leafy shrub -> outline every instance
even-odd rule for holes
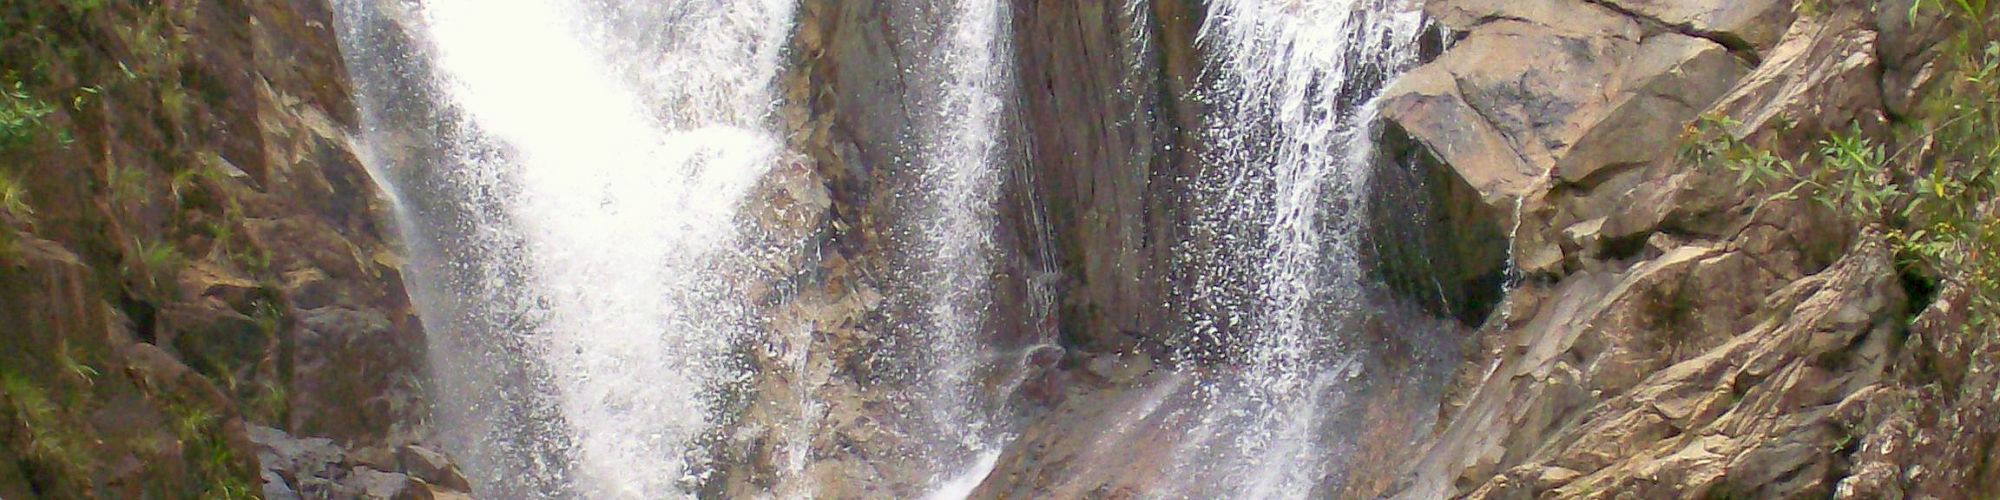
[[[1909,13],[1913,19],[1927,9],[1941,14],[1959,30],[1940,47],[1938,85],[1927,94],[1919,111],[1894,134],[1892,149],[1865,136],[1859,129],[1827,137],[1815,150],[1795,160],[1779,157],[1728,132],[1741,125],[1726,116],[1705,116],[1689,127],[1682,160],[1735,173],[1739,184],[1759,188],[1786,187],[1765,201],[1807,199],[1865,222],[1885,225],[1905,273],[1927,280],[1932,288],[1960,288],[1968,293],[1966,332],[1988,347],[2000,337],[2000,271],[2000,45],[1991,28],[2000,22],[2000,14],[1985,0],[1919,0]]]
[[[4,80],[0,80],[0,150],[17,148],[29,143],[47,133],[51,132],[44,119],[57,110],[54,106],[36,98],[28,92],[21,81],[10,75]],[[67,142],[67,136],[58,133],[58,139],[63,142]]]

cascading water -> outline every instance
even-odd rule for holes
[[[792,0],[605,2],[582,0],[428,0],[419,4],[346,0],[340,3],[346,53],[356,77],[379,170],[398,192],[418,302],[431,332],[437,425],[486,494],[501,497],[552,495],[653,498],[686,493],[707,468],[699,439],[716,424],[718,397],[746,374],[730,352],[756,325],[736,285],[754,271],[738,246],[737,204],[782,152],[782,142],[769,123],[776,100],[773,86],[793,16]]]
[[[1366,282],[1359,255],[1364,199],[1371,169],[1373,112],[1368,102],[1385,81],[1417,60],[1416,43],[1426,24],[1416,8],[1400,0],[1344,0],[1316,2],[1269,0],[1214,0],[1199,40],[1208,60],[1200,102],[1209,109],[1203,172],[1193,180],[1187,205],[1193,212],[1189,238],[1180,245],[1181,259],[1174,264],[1184,286],[1177,300],[1186,314],[1186,335],[1179,357],[1241,367],[1206,382],[1200,393],[1208,408],[1182,449],[1176,494],[1270,497],[1309,496],[1332,472],[1341,456],[1326,424],[1348,396],[1343,388],[1361,366],[1351,340],[1367,313]]]
[[[820,480],[813,463],[849,431],[829,428],[813,387],[785,386],[785,394],[752,394],[757,374],[743,355],[782,336],[790,346],[810,345],[823,333],[804,327],[773,333],[748,288],[777,279],[757,261],[756,230],[737,210],[775,163],[798,157],[777,127],[778,81],[797,8],[791,0],[339,0],[345,53],[359,92],[376,173],[392,185],[410,254],[413,290],[430,332],[436,425],[484,494],[500,497],[566,496],[652,498],[692,494],[709,486],[719,443],[736,438],[734,397],[801,398],[797,421],[758,421],[778,427],[779,482]],[[1197,101],[1206,113],[1200,173],[1186,181],[1186,235],[1171,266],[1184,334],[1171,354],[1190,370],[1146,391],[1145,408],[1177,412],[1181,388],[1190,388],[1198,416],[1168,418],[1186,424],[1157,495],[1283,497],[1319,494],[1342,464],[1345,439],[1328,422],[1347,417],[1356,374],[1369,361],[1351,345],[1372,304],[1358,246],[1372,157],[1372,97],[1387,79],[1414,62],[1423,16],[1402,0],[1213,0],[1199,38],[1208,59]],[[883,11],[899,22],[923,23],[892,57],[909,130],[896,136],[894,164],[866,166],[891,178],[887,288],[894,296],[881,363],[887,376],[850,382],[896,389],[863,422],[899,433],[924,489],[937,498],[961,498],[986,479],[1015,428],[1006,407],[1028,369],[1002,343],[1052,342],[1058,278],[1026,275],[1031,314],[1048,315],[1031,339],[998,340],[995,299],[1010,256],[1002,246],[1000,207],[1008,175],[1036,187],[1032,166],[1010,171],[1008,111],[1015,98],[1009,3],[997,0],[899,0]],[[1146,3],[1127,0],[1124,51],[1150,54]],[[1054,237],[1044,235],[1025,250],[1047,267],[1059,259]],[[1121,89],[1138,90],[1157,68],[1142,63],[1123,70]],[[823,351],[785,354],[782,368],[804,373]],[[1041,204],[1030,187],[1025,218],[1046,233]]]
[[[916,142],[915,194],[909,217],[912,238],[904,242],[913,257],[907,276],[917,287],[920,316],[904,326],[910,339],[921,342],[926,393],[914,397],[936,431],[927,454],[939,467],[931,472],[935,498],[962,498],[997,458],[1001,430],[988,403],[995,395],[982,391],[981,381],[993,368],[994,357],[986,355],[994,281],[998,202],[1002,177],[1003,115],[1009,90],[1008,25],[1001,2],[989,0],[946,0],[930,6],[944,13],[937,45],[911,68],[918,95],[911,96]]]

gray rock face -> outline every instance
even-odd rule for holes
[[[1915,396],[1888,383],[1898,326],[1886,321],[1906,306],[1880,238],[1849,238],[1849,222],[1797,203],[1750,210],[1752,191],[1674,161],[1683,128],[1708,112],[1740,119],[1739,134],[1797,154],[1820,133],[1858,123],[1876,132],[1886,113],[1908,113],[1925,84],[1934,25],[1894,19],[1909,2],[1825,1],[1829,14],[1801,18],[1782,0],[1430,0],[1425,9],[1464,36],[1438,59],[1398,80],[1380,100],[1388,151],[1377,177],[1398,183],[1373,200],[1371,267],[1404,296],[1437,295],[1434,311],[1487,327],[1444,412],[1454,423],[1434,437],[1400,491],[1413,497],[1769,496],[1893,497],[1918,488],[1906,449],[1952,458],[1918,416],[1894,410]],[[1019,98],[1001,238],[999,337],[1024,344],[1035,331],[1060,331],[1060,347],[1005,350],[993,357],[1021,365],[1025,447],[1006,454],[980,495],[1139,495],[1191,414],[1148,404],[1195,388],[1153,356],[1170,325],[1168,253],[1183,224],[1177,181],[1197,167],[1199,4],[1185,1],[1011,0]],[[66,292],[28,300],[75,322],[49,329],[79,339],[131,324],[134,336],[158,340],[121,349],[124,367],[144,384],[180,387],[222,409],[232,398],[202,380],[203,359],[264,359],[290,372],[287,428],[313,439],[250,425],[264,494],[273,498],[460,498],[470,485],[447,457],[420,445],[422,333],[401,296],[397,259],[381,241],[365,173],[340,142],[355,120],[323,46],[329,34],[280,14],[288,9],[324,18],[319,2],[282,2],[213,13],[202,34],[259,45],[212,50],[199,60],[226,77],[249,57],[262,79],[230,76],[225,85],[254,104],[215,106],[221,129],[252,140],[216,144],[253,218],[239,229],[273,256],[266,276],[206,261],[178,274],[187,303],[116,319],[86,286],[75,257],[38,257],[22,277]],[[933,38],[899,2],[804,1],[780,118],[803,157],[785,159],[747,209],[774,279],[746,287],[776,335],[742,353],[758,372],[714,450],[730,467],[699,488],[714,496],[912,497],[927,485],[888,369],[883,275],[896,215],[893,193],[916,124],[900,72]],[[1019,313],[1030,282],[1058,291],[1055,325]],[[1405,428],[1386,424],[1366,457],[1401,457]],[[276,293],[281,331],[266,335],[249,305]],[[1877,427],[1849,462],[1835,451],[1857,430]],[[1498,281],[1511,270],[1526,278],[1500,302]],[[1397,394],[1383,392],[1370,401],[1395,408]],[[42,353],[56,340],[37,337],[28,345]],[[1052,255],[1027,250],[1047,237]],[[25,490],[0,477],[0,494]],[[1126,411],[1154,416],[1134,425]],[[29,295],[3,283],[7,298]]]
[[[449,458],[442,454],[419,446],[403,446],[392,464],[368,463],[372,450],[356,454],[327,438],[297,438],[277,429],[253,425],[248,427],[249,440],[255,445],[263,481],[262,490],[267,498],[278,499],[360,498],[386,500],[395,500],[466,497],[471,486]]]
[[[1472,207],[1471,228],[1502,226],[1513,239],[1510,262],[1528,276],[1560,273],[1577,252],[1644,236],[1625,221],[1594,221],[1632,207],[1616,200],[1632,198],[1630,172],[1672,157],[1682,127],[1731,89],[1748,71],[1748,64],[1714,41],[1663,29],[1598,3],[1545,1],[1497,3],[1442,0],[1426,6],[1434,16],[1468,33],[1437,61],[1406,74],[1384,94],[1382,108],[1392,134],[1409,137],[1437,161],[1425,168],[1447,167],[1469,192],[1453,193],[1444,182],[1446,203]],[[1599,206],[1556,207],[1546,194],[1603,191],[1610,196],[1573,198],[1595,201]],[[1543,220],[1542,213],[1566,209],[1580,214]]]
[[[1616,9],[1644,22],[1662,24],[1667,28],[1714,40],[1737,50],[1765,51],[1777,43],[1794,17],[1792,2],[1777,0],[1601,0],[1594,2]]]
[[[1186,97],[1193,91],[1198,64],[1192,38],[1200,23],[1198,7],[1182,2],[1145,2],[1134,8],[1115,0],[1015,0],[1013,4],[1024,130],[1029,146],[1023,163],[1034,172],[1031,199],[1045,204],[1059,268],[1075,282],[1061,293],[1063,331],[1077,342],[1107,350],[1130,349],[1144,342],[1157,341],[1172,324],[1161,309],[1169,289],[1167,269],[1173,245],[1183,234],[1180,179],[1195,169],[1199,106]],[[1023,218],[1011,224],[1024,229],[1031,220]]]
[[[1884,8],[1907,13],[1908,6],[1824,1],[1816,15],[1797,17],[1784,2],[1534,0],[1518,2],[1436,0],[1429,12],[1466,34],[1445,55],[1399,81],[1385,96],[1384,120],[1420,147],[1412,156],[1448,181],[1444,195],[1511,229],[1513,265],[1531,279],[1512,291],[1489,322],[1445,412],[1449,421],[1397,487],[1404,498],[1801,497],[1900,497],[1926,480],[1890,479],[1897,467],[1919,462],[1953,470],[1966,467],[1883,450],[1918,442],[1907,389],[1894,379],[1905,295],[1882,234],[1801,202],[1769,199],[1772,190],[1740,185],[1677,159],[1683,129],[1701,115],[1729,116],[1742,125],[1728,132],[1793,158],[1830,133],[1856,130],[1879,137],[1885,111],[1906,108],[1921,77],[1926,40],[1908,30],[1926,20],[1882,22]],[[1845,454],[1853,442],[1875,443],[1868,460],[1854,464]],[[1903,401],[1905,410],[1888,410],[1886,401]]]

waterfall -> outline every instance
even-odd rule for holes
[[[929,7],[943,12],[935,46],[909,69],[916,86],[907,98],[914,107],[916,192],[908,216],[912,237],[901,243],[910,247],[913,261],[906,277],[916,284],[920,315],[905,325],[907,337],[923,345],[925,380],[914,397],[936,431],[928,455],[939,467],[929,472],[940,497],[961,497],[984,476],[983,470],[968,480],[964,469],[990,468],[997,454],[1001,430],[989,403],[996,395],[982,389],[982,380],[994,368],[989,343],[997,247],[996,239],[1003,156],[1003,117],[1011,83],[1008,23],[1002,2],[990,0],[944,0]]]
[[[1345,400],[1344,388],[1358,373],[1361,364],[1349,342],[1368,309],[1358,249],[1371,159],[1373,113],[1369,101],[1387,79],[1416,61],[1416,43],[1426,23],[1415,7],[1399,0],[1339,0],[1316,2],[1273,0],[1218,0],[1211,2],[1198,41],[1207,60],[1199,102],[1208,109],[1202,172],[1190,181],[1191,236],[1180,244],[1176,271],[1184,288],[1177,294],[1187,332],[1176,353],[1183,358],[1243,367],[1203,388],[1209,412],[1181,451],[1179,494],[1214,495],[1215,484],[1237,485],[1232,494],[1261,498],[1309,495],[1331,472],[1341,454],[1330,448],[1338,441],[1323,424]]]
[[[770,121],[777,97],[773,87],[795,8],[789,0],[610,2],[586,0],[428,0],[419,4],[342,0],[343,47],[357,81],[376,168],[402,201],[400,217],[411,256],[414,294],[430,332],[437,426],[484,493],[496,497],[556,495],[650,498],[688,494],[708,467],[700,440],[718,424],[718,404],[747,373],[731,350],[757,327],[738,285],[756,271],[744,256],[735,213],[744,195],[785,151]]]
[[[760,263],[762,232],[738,212],[776,164],[803,160],[778,124],[779,81],[798,8],[791,0],[337,0],[344,55],[357,87],[370,169],[390,186],[411,264],[409,284],[430,335],[434,426],[485,496],[655,498],[710,493],[732,452],[767,453],[784,461],[774,481],[817,481],[833,470],[813,464],[855,429],[882,424],[904,457],[870,457],[902,464],[933,498],[961,498],[988,478],[1016,429],[1008,399],[1030,371],[1017,348],[1044,355],[1038,370],[1061,370],[1062,350],[1014,344],[1054,342],[1059,252],[1030,165],[1011,153],[1015,91],[1010,4],[997,0],[898,0],[884,5],[894,85],[906,125],[877,147],[894,161],[858,166],[886,199],[858,209],[888,235],[862,277],[889,292],[881,343],[855,388],[866,416],[830,415],[812,387],[783,379],[783,394],[757,394],[757,383],[787,376],[755,372],[750,356],[774,342],[811,346],[823,332],[801,327],[775,333],[753,291],[787,278]],[[1348,418],[1356,375],[1370,364],[1352,343],[1360,324],[1374,317],[1357,247],[1372,152],[1372,97],[1386,80],[1413,63],[1423,16],[1402,0],[1214,0],[1197,40],[1207,59],[1195,100],[1205,113],[1199,171],[1185,181],[1186,235],[1169,267],[1182,334],[1170,340],[1174,383],[1151,390],[1149,408],[1183,408],[1164,399],[1186,387],[1200,414],[1186,418],[1158,494],[1281,497],[1315,493],[1340,468],[1345,440],[1328,422]],[[1025,186],[1023,216],[1043,233],[1006,249],[1000,206],[1012,182]],[[1146,3],[1125,0],[1122,51],[1150,54]],[[797,397],[800,413],[743,423],[747,399]],[[1120,91],[1140,91],[1157,68],[1140,61],[1120,70]],[[776,371],[803,372],[827,352],[788,350]],[[1022,279],[1023,308],[997,307],[1004,279]],[[1006,338],[1001,329],[1036,322],[1034,334]],[[1040,318],[1026,323],[995,312],[1019,309]],[[1013,251],[1026,252],[1040,269],[1014,265]]]

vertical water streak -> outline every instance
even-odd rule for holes
[[[537,359],[531,337],[511,333],[533,330],[540,298],[516,291],[530,288],[528,263],[516,252],[490,253],[484,249],[516,248],[525,244],[505,213],[506,200],[520,190],[511,180],[465,165],[500,160],[508,155],[449,102],[426,53],[430,46],[414,2],[341,0],[336,3],[343,57],[355,86],[363,130],[365,163],[397,201],[397,223],[410,263],[405,270],[412,297],[429,335],[430,399],[438,438],[457,456],[464,470],[483,493],[505,496],[569,496],[572,448],[549,373]]]
[[[933,59],[941,63],[946,79],[941,109],[935,111],[934,135],[925,135],[925,182],[930,185],[935,210],[924,222],[924,235],[935,250],[929,319],[940,335],[931,345],[940,358],[957,358],[938,373],[937,388],[950,398],[938,420],[965,430],[957,437],[965,448],[976,450],[985,445],[986,416],[974,414],[981,405],[974,391],[973,360],[981,359],[979,341],[991,300],[1000,165],[1000,123],[1007,75],[1002,69],[1006,35],[1000,2],[992,0],[954,0],[945,44]]]
[[[757,327],[738,287],[756,272],[738,247],[736,206],[783,149],[770,124],[778,57],[795,9],[790,0],[626,2],[571,0],[426,0],[404,22],[426,51],[435,107],[448,108],[450,135],[370,130],[375,144],[435,151],[436,161],[391,168],[437,170],[386,175],[423,184],[397,187],[432,209],[406,213],[412,249],[436,248],[428,258],[419,254],[417,275],[439,277],[431,304],[462,303],[464,307],[424,307],[434,346],[454,346],[438,369],[439,387],[473,393],[439,398],[439,427],[483,433],[450,439],[488,491],[500,496],[569,494],[596,497],[654,498],[687,494],[707,467],[697,439],[715,424],[720,388],[745,376],[730,351]],[[483,391],[522,391],[521,384],[533,386],[530,408],[497,406],[481,398]],[[429,143],[395,143],[407,134]]]
[[[1257,497],[1308,495],[1337,458],[1324,424],[1329,407],[1343,400],[1342,388],[1360,369],[1345,343],[1364,316],[1364,280],[1358,250],[1370,164],[1373,112],[1369,102],[1385,81],[1416,61],[1415,45],[1425,22],[1416,7],[1401,0],[1337,0],[1318,2],[1275,0],[1218,0],[1211,2],[1198,41],[1207,59],[1199,101],[1208,110],[1202,171],[1193,179],[1188,201],[1192,222],[1175,266],[1183,286],[1176,299],[1186,312],[1186,340],[1177,354],[1183,358],[1241,366],[1225,381],[1211,382],[1205,396],[1210,409],[1193,441],[1182,450],[1185,475],[1205,484],[1181,485],[1179,493],[1214,494],[1215,484],[1230,484],[1223,491]]]
[[[1004,171],[1004,110],[1009,95],[1008,24],[1001,0],[941,0],[914,12],[934,11],[942,22],[935,42],[912,66],[901,68],[914,83],[907,98],[913,110],[915,195],[909,216],[910,241],[903,242],[915,263],[908,278],[919,296],[918,317],[903,330],[920,344],[923,387],[912,387],[912,396],[936,435],[929,438],[929,474],[934,485],[948,482],[998,444],[996,415],[987,410],[994,395],[985,390],[984,378],[993,369],[990,340],[998,247],[997,241],[1000,186]]]

